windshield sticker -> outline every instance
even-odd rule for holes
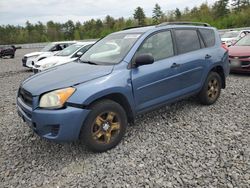
[[[128,35],[127,35],[123,38],[126,39],[135,39],[140,37],[140,34],[130,34]]]

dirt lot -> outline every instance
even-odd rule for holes
[[[0,181],[0,187],[101,187],[105,186],[110,187],[249,187],[250,183],[250,75],[231,75],[227,80],[228,84],[227,89],[222,91],[221,97],[215,105],[209,106],[202,106],[193,98],[181,101],[144,115],[137,118],[134,126],[128,128],[127,134],[121,144],[113,150],[100,154],[93,154],[77,143],[67,144],[58,144],[47,141],[36,136],[21,120],[16,113],[15,98],[20,82],[33,74],[21,66],[21,59],[24,54],[32,50],[18,50],[15,59],[0,59]]]

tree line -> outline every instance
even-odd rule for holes
[[[60,23],[49,21],[45,24],[39,22],[32,24],[28,20],[24,26],[4,25],[0,26],[0,44],[16,44],[27,43],[42,42],[68,40],[78,40],[96,38],[100,38],[105,36],[110,33],[129,27],[157,24],[164,22],[179,21],[184,21],[205,22],[219,29],[222,29],[238,27],[245,27],[250,26],[250,21],[249,17],[250,13],[250,0],[217,0],[214,4],[210,5],[203,3],[199,6],[196,6],[191,9],[187,7],[183,10],[177,9],[169,11],[162,10],[159,4],[156,4],[152,11],[152,17],[146,17],[143,7],[137,7],[134,11],[133,16],[127,19],[122,17],[116,19],[109,15],[106,16],[103,20],[99,19],[93,19],[81,23],[81,21],[74,23],[71,19],[64,23]]]

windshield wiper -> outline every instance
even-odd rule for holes
[[[84,61],[80,60],[81,63],[85,63],[93,65],[99,65],[97,63],[90,61]]]

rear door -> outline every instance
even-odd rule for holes
[[[198,89],[202,86],[203,76],[205,72],[208,60],[211,58],[211,55],[207,53],[207,50],[202,50],[205,49],[205,45],[197,29],[183,28],[181,29],[175,29],[174,32],[175,39],[178,56],[177,71],[178,69],[179,75],[179,79],[181,89],[180,91],[182,95],[189,93]]]
[[[174,55],[174,50],[171,31],[168,30],[155,33],[150,36],[145,40],[136,53],[135,57],[138,55],[147,53],[151,54],[154,58],[155,62],[149,65],[145,65],[132,69],[131,74],[133,88],[136,105],[136,111],[139,112],[144,110],[148,108],[162,103],[167,100],[174,98],[179,89],[179,84],[177,74],[177,70],[171,67],[175,61],[176,63],[176,58]]]

